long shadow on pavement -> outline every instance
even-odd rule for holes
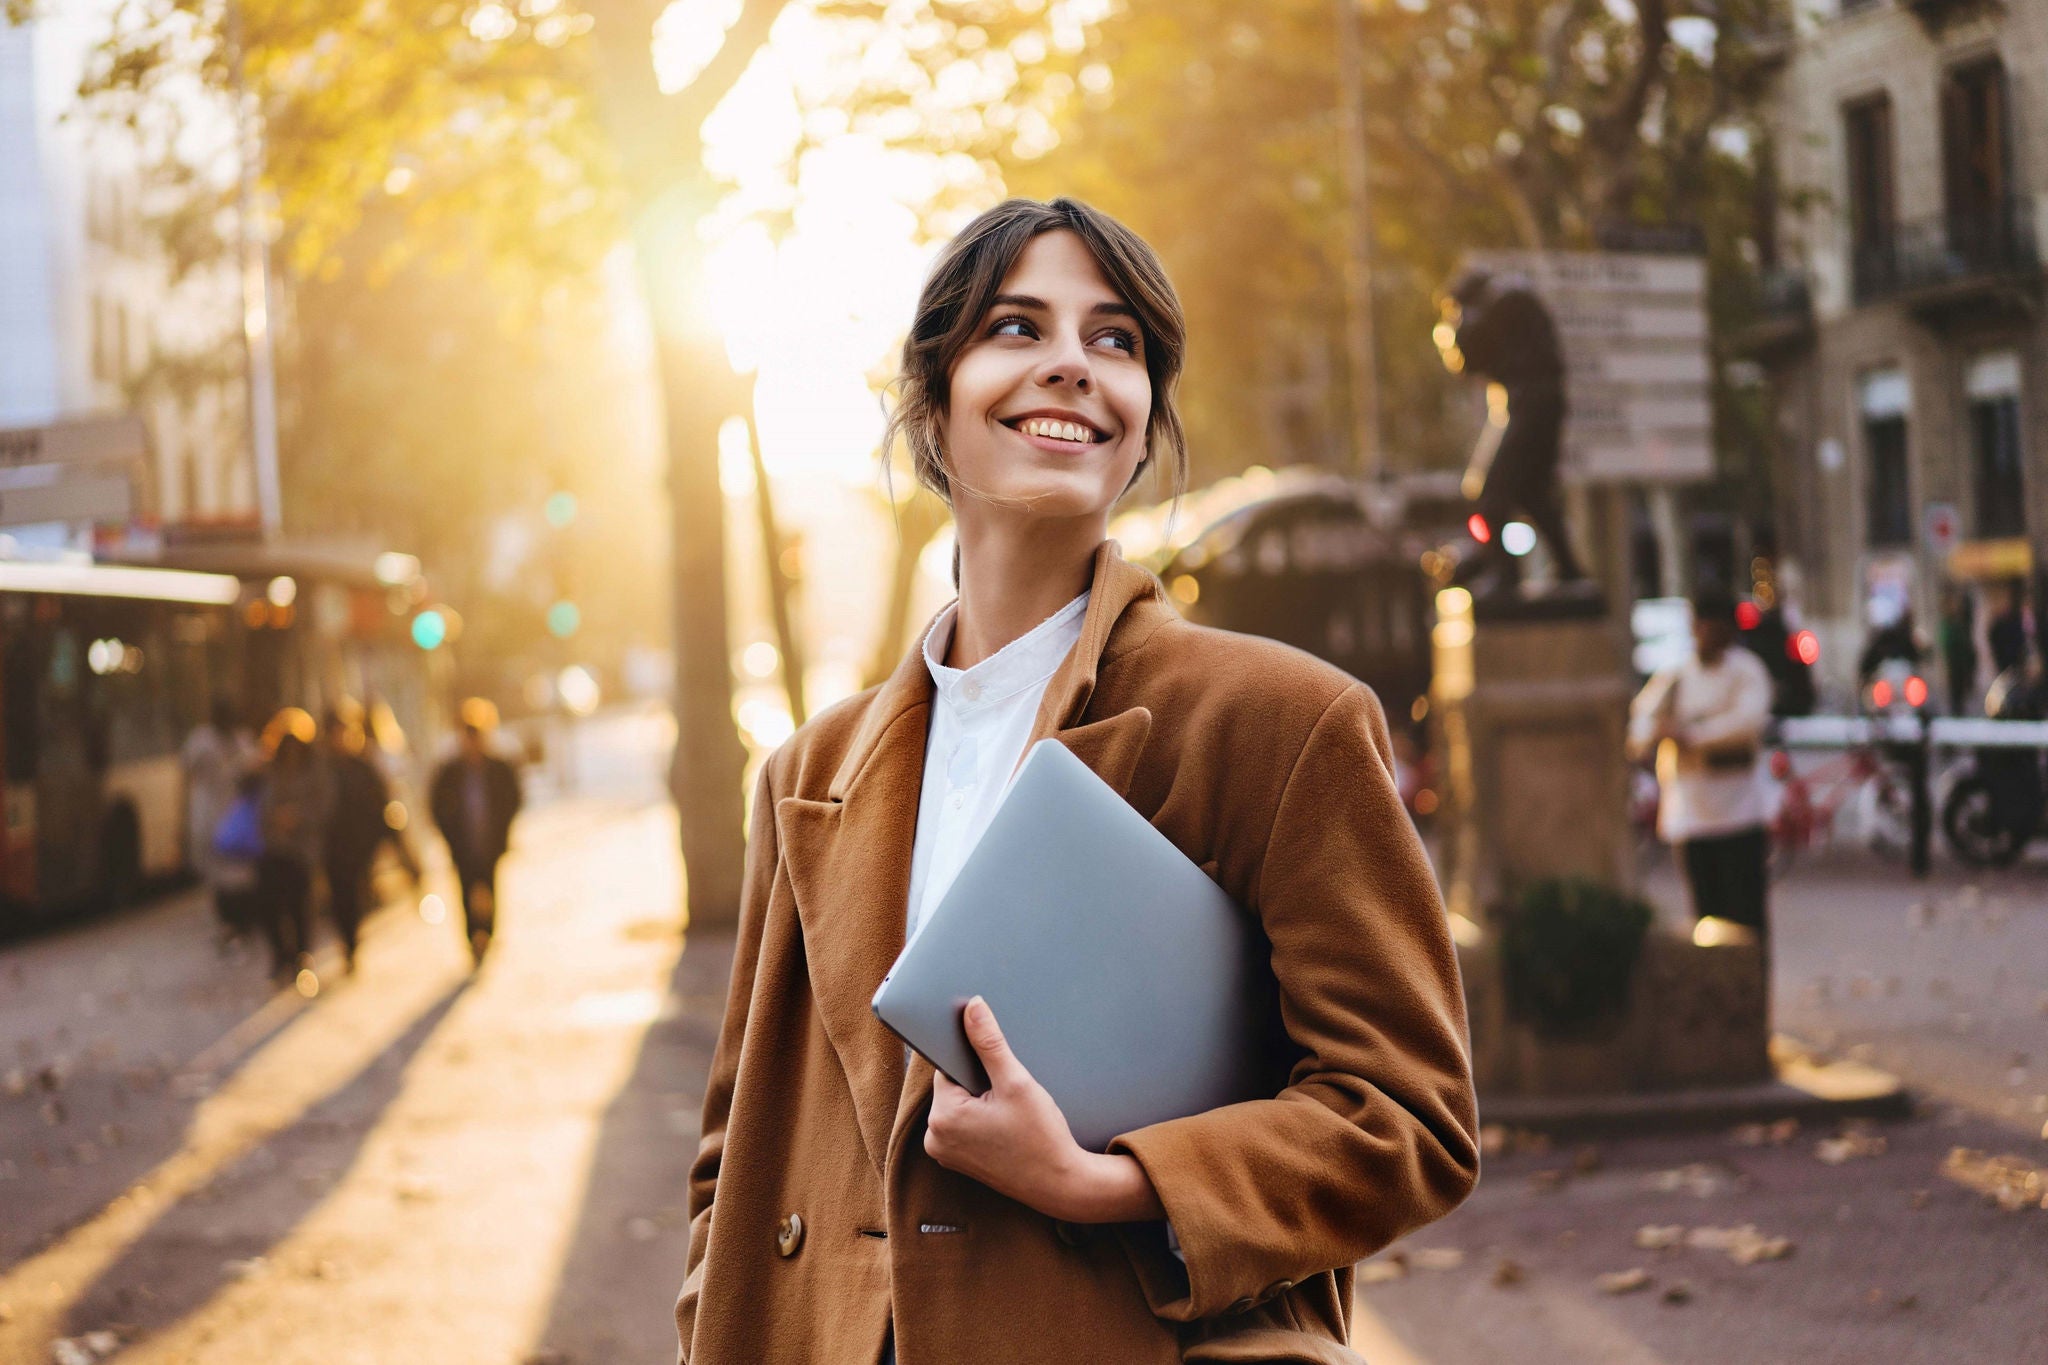
[[[67,1335],[117,1325],[129,1345],[173,1324],[205,1305],[251,1263],[282,1242],[311,1210],[328,1198],[349,1172],[358,1151],[402,1087],[410,1063],[469,988],[469,978],[456,981],[401,1034],[342,1085],[168,1209],[76,1298],[67,1313]]]
[[[573,1365],[605,1365],[672,1360],[677,1352],[671,1307],[683,1277],[688,1241],[687,1174],[696,1150],[704,1083],[722,1014],[733,953],[732,935],[704,932],[689,934],[669,984],[670,1009],[647,1030],[630,1076],[607,1108],[594,1149],[585,1196],[543,1332],[535,1344],[538,1357]]]

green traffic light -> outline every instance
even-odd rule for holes
[[[565,528],[574,521],[578,510],[578,502],[574,495],[562,490],[549,496],[544,506],[544,515],[549,524],[557,529]]]
[[[556,602],[548,609],[546,617],[548,630],[556,637],[565,639],[575,634],[580,627],[580,611],[574,603],[566,600]]]
[[[430,609],[419,613],[414,617],[411,627],[412,638],[420,649],[430,651],[436,649],[446,641],[448,634],[448,624],[441,611]]]

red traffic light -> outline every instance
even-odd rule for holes
[[[1820,656],[1820,649],[1817,638],[1811,630],[1802,630],[1795,633],[1787,642],[1787,652],[1794,660],[1809,666],[1816,664]]]
[[[1473,539],[1483,545],[1489,543],[1492,538],[1492,532],[1484,517],[1476,512],[1468,516],[1468,530]]]
[[[1873,684],[1871,691],[1871,700],[1874,707],[1881,710],[1890,707],[1893,701],[1893,689],[1889,680],[1881,679]]]
[[[1762,611],[1753,601],[1745,600],[1736,605],[1735,616],[1738,627],[1744,631],[1754,630],[1761,623]]]
[[[1928,698],[1928,686],[1925,680],[1919,676],[1915,675],[1906,678],[1902,689],[1905,700],[1912,707],[1916,709],[1923,707]]]

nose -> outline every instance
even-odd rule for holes
[[[1051,387],[1066,385],[1079,392],[1086,393],[1092,388],[1092,371],[1087,350],[1078,334],[1063,333],[1040,367],[1037,379],[1040,384]]]

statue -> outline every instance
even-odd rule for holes
[[[1472,527],[1479,552],[1459,564],[1452,582],[1464,587],[1491,573],[1500,592],[1519,583],[1519,568],[1502,543],[1501,528],[1518,517],[1527,521],[1541,537],[1564,585],[1579,583],[1585,576],[1570,543],[1559,498],[1557,473],[1565,412],[1565,366],[1557,331],[1547,309],[1526,278],[1472,268],[1453,282],[1441,304],[1445,325],[1436,332],[1447,369],[1472,372],[1501,386],[1507,395],[1506,424],[1490,423],[1474,454],[1465,479],[1468,498],[1475,480],[1481,480]]]

